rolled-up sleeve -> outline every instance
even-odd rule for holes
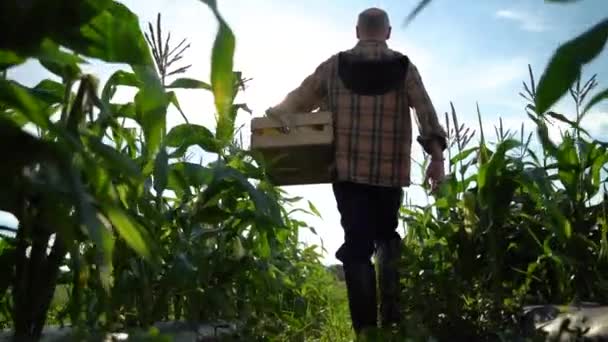
[[[287,94],[284,100],[277,105],[269,109],[272,114],[299,113],[303,113],[310,112],[320,107],[327,94],[326,81],[329,70],[329,66],[334,56],[320,64],[313,73],[306,77],[298,87]]]
[[[434,107],[426,90],[423,83],[417,68],[414,64],[410,63],[407,76],[407,89],[409,105],[415,109],[419,133],[417,140],[427,153],[431,154],[431,143],[434,141],[438,143],[442,151],[447,148],[447,135],[444,129],[440,124]]]

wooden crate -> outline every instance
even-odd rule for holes
[[[291,127],[290,131],[285,133],[281,131],[282,123],[276,119],[268,117],[260,117],[252,119],[251,126],[251,150],[260,152],[268,164],[268,171],[269,177],[274,184],[279,186],[290,185],[321,184],[331,182],[331,166],[333,162],[333,128],[331,112],[316,112],[312,113],[304,113],[286,114],[285,116]]]

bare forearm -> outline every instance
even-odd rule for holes
[[[430,142],[430,150],[431,158],[434,160],[439,160],[443,159],[443,151],[440,144],[436,141],[434,140]]]

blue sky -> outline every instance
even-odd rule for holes
[[[234,67],[253,79],[245,93],[238,100],[249,104],[256,116],[261,116],[264,110],[279,101],[330,55],[353,46],[356,42],[355,27],[357,14],[367,7],[378,6],[388,11],[393,27],[392,37],[388,42],[390,47],[408,55],[420,70],[423,80],[441,118],[452,100],[459,114],[459,120],[467,126],[477,128],[476,103],[481,107],[486,132],[502,117],[506,127],[518,129],[522,122],[531,127],[523,109],[526,103],[517,94],[522,88],[521,82],[528,79],[527,65],[532,64],[537,80],[553,52],[559,45],[604,18],[608,12],[608,0],[583,0],[576,4],[564,5],[547,4],[542,0],[500,0],[464,1],[436,0],[405,29],[401,22],[417,1],[411,0],[372,1],[358,0],[306,0],[290,1],[218,0],[220,10],[238,38]],[[210,53],[217,24],[206,6],[195,0],[123,0],[140,18],[142,27],[146,28],[147,21],[154,21],[158,12],[162,13],[164,26],[171,31],[175,41],[187,37],[192,46],[183,63],[194,64],[186,76],[209,80]],[[315,203],[323,216],[323,220],[300,216],[317,229],[327,251],[325,262],[335,263],[334,253],[342,242],[342,231],[330,184],[287,188],[291,194],[303,196]],[[190,121],[214,127],[212,95],[201,91],[178,91],[180,102]],[[9,77],[28,85],[33,85],[49,75],[36,63],[31,62],[9,71]],[[588,115],[585,123],[596,138],[608,137],[608,107],[604,104]],[[608,52],[604,51],[584,72],[585,78],[597,72],[601,90],[608,86]],[[115,70],[126,67],[92,62],[83,69],[97,75],[103,83]],[[419,203],[428,201],[419,188],[408,188],[409,196]],[[555,109],[567,115],[573,111],[569,101],[561,101]],[[243,113],[238,120],[244,125],[243,138],[248,141],[248,123],[251,117]],[[168,117],[169,125],[183,123],[179,115],[173,110]],[[127,101],[133,93],[124,89],[117,96],[116,102]],[[318,238],[303,230],[301,239],[318,244]],[[420,147],[414,146],[413,157],[420,158]],[[414,166],[413,175],[419,180],[420,171]]]

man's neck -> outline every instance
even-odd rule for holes
[[[374,44],[388,47],[386,40],[382,39],[368,38],[364,38],[366,39],[359,39],[357,45],[365,45]]]

